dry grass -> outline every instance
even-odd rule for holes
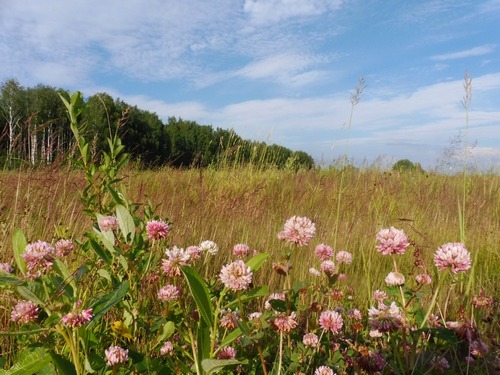
[[[171,245],[186,247],[210,238],[219,244],[221,251],[213,267],[215,272],[229,258],[233,244],[246,242],[251,248],[275,254],[275,261],[282,246],[276,235],[286,219],[293,215],[306,216],[316,222],[317,232],[316,239],[310,249],[300,249],[304,256],[294,271],[300,276],[307,276],[308,268],[316,265],[312,250],[319,243],[336,244],[336,250],[344,249],[353,253],[356,260],[350,270],[355,275],[365,275],[357,280],[351,280],[353,286],[378,287],[391,266],[390,260],[381,258],[374,250],[376,232],[383,227],[394,226],[405,230],[429,261],[439,245],[446,242],[456,242],[460,240],[458,206],[463,189],[463,177],[426,174],[390,173],[373,170],[348,170],[344,176],[344,191],[339,195],[340,173],[334,170],[291,173],[276,171],[259,171],[248,169],[216,171],[212,170],[180,170],[166,169],[158,171],[129,171],[123,183],[126,194],[132,201],[144,203],[146,195],[154,204],[159,204],[155,213],[172,221]],[[83,215],[77,194],[85,182],[78,174],[65,171],[36,171],[32,172],[4,172],[0,174],[0,189],[1,257],[3,261],[11,261],[10,235],[15,228],[22,228],[29,242],[39,239],[49,241],[64,230],[78,238],[89,228],[90,220]],[[498,263],[498,244],[500,240],[500,175],[471,175],[468,179],[465,219],[466,223],[467,246],[473,255],[477,254],[477,264],[475,268],[475,290],[481,287],[493,292],[499,280],[494,266]],[[338,234],[335,239],[336,208],[339,196],[341,200]],[[275,273],[265,276],[267,283],[273,285],[279,280]],[[413,257],[404,257],[409,263]]]

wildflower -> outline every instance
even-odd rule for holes
[[[398,307],[395,302],[392,302],[390,306],[387,306],[383,304],[379,304],[378,309],[373,307],[368,310],[369,321],[371,328],[383,332],[389,332],[394,331],[398,329],[402,326],[403,322],[403,318]]]
[[[381,338],[383,335],[383,333],[376,329],[374,329],[369,331],[369,336],[372,338]]]
[[[262,315],[262,313],[260,312],[251,312],[253,313],[249,314],[248,319],[252,321],[259,320]]]
[[[372,297],[374,301],[379,303],[383,303],[384,300],[388,298],[387,292],[379,290],[375,290],[372,295]]]
[[[169,224],[162,220],[150,220],[146,225],[146,230],[147,234],[150,239],[158,240],[166,237],[169,230]]]
[[[8,263],[0,263],[0,271],[2,271],[6,273],[12,273],[14,270],[12,266]]]
[[[200,258],[202,250],[201,249],[199,246],[190,246],[186,248],[186,253],[190,255],[189,256],[191,260],[196,260]]]
[[[478,340],[474,340],[471,344],[470,347],[470,351],[471,355],[476,356],[474,357],[482,356],[486,355],[489,351],[487,344],[482,341]]]
[[[331,289],[330,296],[331,298],[336,301],[341,301],[344,297],[344,292],[338,289],[333,289],[332,291]]]
[[[327,310],[322,312],[319,318],[319,323],[322,329],[330,331],[335,334],[339,332],[343,325],[343,320],[340,314],[335,311]]]
[[[406,235],[403,230],[400,230],[393,227],[388,228],[390,229],[382,229],[377,233],[376,238],[379,243],[376,247],[379,252],[384,255],[393,254],[404,254],[406,249],[410,244]]]
[[[320,366],[315,370],[314,375],[333,375],[335,374],[333,370],[330,367],[326,366]]]
[[[428,319],[429,326],[435,328],[440,328],[441,326],[440,320],[439,316],[438,316],[434,314],[430,314],[429,318]]]
[[[165,355],[171,356],[173,355],[174,349],[173,343],[170,341],[166,341],[160,349],[160,354],[163,356],[167,356]]]
[[[128,349],[124,349],[118,346],[110,346],[109,348],[105,350],[105,354],[107,362],[106,362],[108,366],[114,366],[114,365],[126,362],[128,359]]]
[[[353,259],[353,258],[352,254],[346,251],[339,251],[336,255],[336,259],[339,264],[345,263],[346,264],[351,264]]]
[[[199,246],[202,252],[207,252],[212,255],[214,255],[218,253],[219,249],[216,243],[212,241],[208,240],[204,240],[206,241],[201,242]]]
[[[340,273],[338,276],[338,281],[342,282],[346,280],[347,280],[347,275],[344,273]]]
[[[385,360],[378,351],[374,351],[368,350],[366,354],[364,354],[358,358],[357,362],[360,368],[368,373],[373,374],[380,374],[385,364]]]
[[[320,271],[319,271],[316,269],[311,267],[309,270],[309,273],[312,275],[317,277],[321,275]]]
[[[440,270],[444,270],[450,268],[452,273],[462,272],[468,270],[471,266],[471,261],[470,254],[462,243],[446,243],[441,246],[436,252],[434,256],[434,260],[435,264]]]
[[[469,321],[446,321],[446,327],[451,329],[462,339],[466,339],[470,342],[474,341],[478,336],[475,324]]]
[[[292,313],[288,316],[283,313],[278,313],[276,317],[271,320],[271,325],[273,325],[276,329],[282,333],[288,333],[292,330],[296,328],[298,324],[296,319],[296,315],[295,312],[290,312]]]
[[[246,256],[249,254],[250,250],[249,246],[245,244],[236,244],[233,248],[232,252],[234,256]]]
[[[101,218],[98,222],[99,229],[103,232],[107,232],[116,230],[118,227],[118,222],[116,217],[112,216],[106,216]]]
[[[404,284],[405,282],[405,276],[398,272],[390,272],[385,279],[386,284],[389,286],[400,286]]]
[[[432,366],[432,368],[436,370],[440,373],[444,373],[450,367],[449,363],[446,358],[434,356],[431,362]]]
[[[89,323],[93,316],[92,309],[81,309],[77,307],[77,308],[62,317],[61,320],[62,324],[70,327],[77,328],[85,324]],[[79,306],[82,304],[80,300],[77,305]]]
[[[272,308],[271,303],[270,305],[269,301],[274,300],[278,300],[285,301],[285,294],[283,293],[272,293],[267,300],[264,305],[265,309],[268,310]]]
[[[19,301],[13,308],[11,315],[11,321],[23,323],[28,323],[33,320],[37,318],[39,309],[37,308],[35,304],[30,301]]]
[[[217,356],[218,359],[235,359],[237,354],[237,350],[230,346],[228,346],[223,348],[219,351],[219,352]]]
[[[353,308],[348,311],[347,316],[350,318],[358,321],[362,320],[362,316],[360,311],[357,309]]]
[[[426,284],[430,284],[432,283],[432,279],[431,279],[430,275],[426,274],[419,274],[416,276],[416,280],[418,284],[422,284],[422,285]]]
[[[318,346],[319,340],[318,336],[316,334],[312,333],[306,333],[303,337],[303,344],[306,346],[314,348]]]
[[[168,302],[173,301],[178,299],[180,295],[180,291],[178,287],[169,284],[163,287],[158,291],[157,295],[159,300],[164,302]]]
[[[319,244],[321,245],[317,245],[315,249],[315,253],[319,260],[322,261],[330,260],[332,258],[333,254],[333,249],[329,246],[325,244]]]
[[[166,274],[170,276],[180,276],[181,274],[180,266],[187,265],[190,259],[190,256],[184,249],[174,246],[172,250],[168,249],[166,251],[167,259],[162,259],[162,267]]]
[[[486,309],[492,306],[493,302],[493,298],[491,297],[487,297],[485,294],[484,290],[481,290],[479,296],[474,296],[472,302],[474,307],[477,308],[484,308]]]
[[[245,262],[238,260],[224,266],[223,267],[220,273],[220,278],[222,283],[228,288],[234,291],[247,289],[252,281],[252,273],[250,267],[246,266]]]
[[[326,260],[321,263],[320,270],[330,276],[333,276],[335,272],[335,264],[333,261],[329,260]]]
[[[228,310],[222,310],[221,312],[222,316],[220,320],[220,324],[223,328],[233,330],[231,329],[235,329],[238,325],[239,316],[239,312],[235,311],[234,312],[230,309],[226,309]]]
[[[48,243],[43,241],[37,241],[27,245],[24,253],[21,255],[25,262],[28,272],[28,278],[34,279],[40,276],[48,270],[52,266],[53,262],[53,256],[55,251],[53,247]]]
[[[74,246],[72,241],[68,239],[61,239],[56,242],[55,247],[55,252],[58,257],[63,257],[67,256],[74,250]]]
[[[284,230],[278,233],[278,238],[281,240],[285,240],[286,242],[295,244],[299,246],[303,246],[309,244],[314,235],[316,230],[315,225],[311,220],[306,217],[293,216],[285,222],[284,226]]]

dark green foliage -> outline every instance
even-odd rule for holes
[[[80,116],[81,135],[88,145],[87,155],[88,161],[97,161],[107,156],[102,152],[108,148],[107,140],[118,136],[131,160],[143,167],[151,168],[166,165],[185,168],[194,167],[220,167],[250,164],[259,168],[269,167],[294,171],[313,168],[314,164],[312,157],[303,151],[294,151],[279,145],[269,145],[263,142],[244,140],[233,131],[219,128],[214,129],[211,125],[200,125],[196,122],[170,116],[166,124],[155,114],[132,106],[105,93],[99,93],[85,99]],[[9,168],[16,167],[23,163],[33,166],[65,161],[68,156],[74,156],[75,147],[65,107],[58,96],[65,91],[48,86],[39,85],[33,88],[23,88],[16,80],[10,80],[0,85],[0,163]]]
[[[396,171],[403,172],[425,172],[422,168],[419,163],[414,163],[407,159],[401,159],[394,164],[392,169]]]

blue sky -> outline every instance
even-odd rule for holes
[[[468,160],[483,167],[500,169],[500,0],[407,0],[122,0],[0,0],[0,82],[14,78],[28,88],[40,83],[71,90],[80,90],[87,96],[103,91],[128,103],[156,113],[164,120],[171,115],[223,128],[232,128],[244,138],[265,141],[308,152],[320,163],[327,164],[346,153],[358,164],[381,163],[387,165],[405,157],[430,169],[441,163],[443,151],[454,143],[449,140],[462,136],[462,144],[470,146]],[[466,130],[465,110],[462,105],[464,73],[470,71],[473,97],[469,109],[469,125]],[[351,95],[361,75],[366,80],[366,87],[355,107],[350,128]]]

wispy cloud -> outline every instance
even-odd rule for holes
[[[495,50],[496,46],[489,44],[475,47],[465,50],[445,54],[435,55],[431,57],[432,60],[443,61],[471,57],[476,56],[480,56],[485,55],[491,53]]]

